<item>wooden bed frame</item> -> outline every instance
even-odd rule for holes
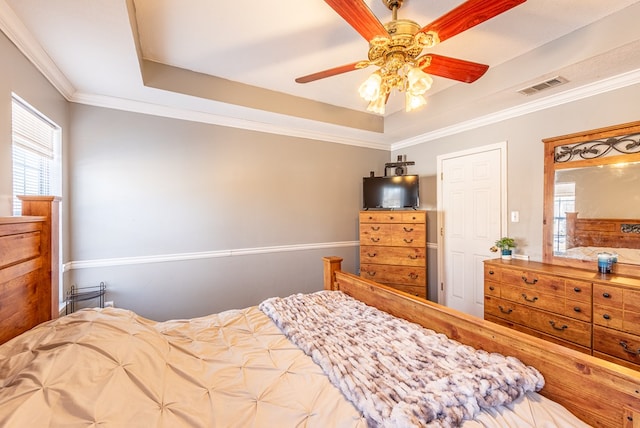
[[[59,312],[59,242],[58,237],[59,199],[55,197],[25,196],[21,198],[23,216],[7,217],[0,217],[0,344],[5,342],[40,323],[57,317]]]
[[[576,247],[599,247],[622,248],[640,248],[640,220],[635,219],[585,218],[578,218],[578,213],[574,213],[566,212],[566,218],[567,222],[566,227],[566,244],[568,249]],[[629,225],[633,227],[633,232],[623,232],[623,225]]]
[[[595,427],[640,428],[640,372],[501,326],[410,295],[352,274],[341,272],[341,257],[324,257],[324,289],[338,290],[379,309],[444,334],[451,338],[479,349],[514,356],[527,364],[535,367],[544,375],[546,383],[541,394],[561,404],[585,422]]]

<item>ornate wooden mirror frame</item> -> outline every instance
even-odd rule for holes
[[[543,140],[544,146],[544,202],[543,225],[543,260],[548,263],[570,266],[597,271],[597,261],[592,258],[588,260],[564,257],[554,251],[554,228],[555,178],[558,171],[589,167],[600,168],[605,165],[616,165],[633,162],[640,162],[640,121],[629,123],[556,137]],[[622,247],[637,248],[640,255],[640,215],[633,218],[614,216],[604,219],[575,219],[584,225],[587,234],[596,236],[594,244],[582,243],[579,238],[573,241],[574,228],[571,222],[571,215],[567,215],[566,240],[568,249],[572,244],[611,247]],[[640,264],[624,263],[617,263],[615,271],[619,274],[636,276],[640,277]],[[640,179],[632,186],[625,186],[630,190],[636,186],[640,192]],[[633,204],[632,199],[626,199],[620,203]],[[618,206],[608,202],[607,207]]]

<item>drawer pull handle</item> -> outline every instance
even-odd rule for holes
[[[610,294],[605,292],[606,293],[604,293],[601,295],[605,298],[611,298],[611,295]]]
[[[494,275],[494,271],[492,270],[491,269],[488,273],[490,274],[488,275]]]
[[[411,254],[409,254],[408,257],[409,258],[412,260],[415,260],[419,258],[419,256]]]
[[[574,307],[573,311],[579,313],[581,312],[581,308],[577,307]]]
[[[611,319],[611,316],[608,314],[604,314],[603,317],[604,319],[609,320]]]
[[[376,243],[380,241],[380,238],[376,238],[372,237],[371,240],[372,242],[376,242]]]
[[[490,291],[494,291],[495,289],[495,287],[493,286],[491,286],[489,287]]]
[[[373,220],[373,217],[371,216],[368,217],[369,220]]]
[[[411,228],[403,227],[404,231],[407,232],[413,232],[414,230],[414,228]]]
[[[375,231],[379,231],[380,230],[380,226],[374,227],[376,226],[371,226],[371,230]]]
[[[368,257],[371,257],[372,258],[377,256],[377,253],[373,253],[373,254],[371,253],[367,253]]]
[[[556,325],[555,321],[550,320],[549,322],[553,329],[554,328],[556,330],[562,331],[568,328],[568,326],[567,325],[563,325],[559,327],[557,326]]]
[[[389,218],[390,220],[394,220],[394,216],[390,216]]]
[[[531,297],[533,298],[528,298],[526,294],[523,293],[521,294],[524,300],[528,302],[536,302],[539,298],[537,296]]]
[[[514,310],[510,308],[505,310],[500,304],[498,307],[501,312],[507,314],[511,314],[513,311]]]
[[[573,291],[578,293],[582,291],[580,287],[576,287],[573,289],[575,290]]]
[[[372,277],[374,277],[376,275],[376,271],[366,271],[366,274]]]
[[[408,244],[413,242],[415,240],[413,239],[406,239],[405,237],[404,241],[405,243],[409,243]]]
[[[620,345],[623,349],[626,352],[630,354],[638,356],[639,354],[640,356],[640,349],[636,350],[629,349],[628,345],[626,341],[620,341]]]
[[[531,285],[535,285],[538,281],[538,279],[536,278],[532,280],[534,281],[529,281],[526,276],[523,275],[521,278],[526,284]]]
[[[414,280],[418,278],[420,276],[417,274],[412,272],[408,275],[409,277],[410,278]]]

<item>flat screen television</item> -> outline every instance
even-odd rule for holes
[[[375,177],[363,177],[363,209],[370,209],[381,208],[386,209],[395,209],[412,208],[417,209],[419,205],[419,175],[399,175],[395,176]]]

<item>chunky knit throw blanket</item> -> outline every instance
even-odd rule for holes
[[[260,309],[271,318],[289,339],[320,365],[331,381],[362,413],[371,427],[456,426],[466,419],[473,419],[480,409],[509,403],[526,392],[540,390],[544,384],[543,376],[534,368],[527,366],[515,358],[474,349],[410,322],[397,318],[336,291],[323,291],[313,294],[300,294],[282,298],[272,298],[260,303]]]

